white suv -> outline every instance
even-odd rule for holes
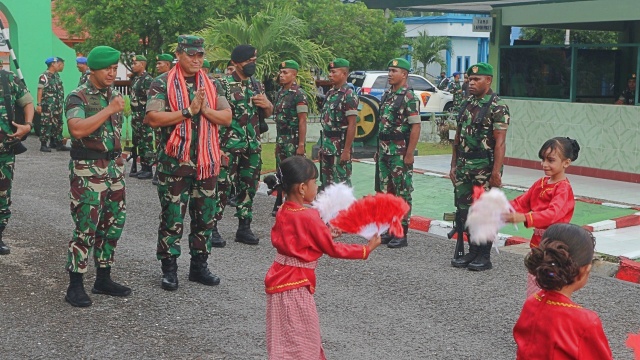
[[[448,112],[453,106],[453,95],[446,91],[440,90],[428,80],[421,76],[413,74],[409,74],[408,84],[420,99],[420,113],[423,118],[428,116],[432,113]],[[388,80],[388,71],[353,71],[349,74],[347,82],[353,84],[356,90],[359,95],[368,95],[373,96],[380,100],[385,90],[389,87]]]

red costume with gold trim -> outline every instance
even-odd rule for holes
[[[567,297],[558,292],[542,290],[526,300],[520,316],[513,329],[513,335],[518,347],[517,354],[517,360],[577,359],[584,360],[603,360],[612,359],[612,354],[600,320],[597,314],[574,303]]]
[[[525,226],[528,228],[534,227],[534,233],[530,242],[530,247],[537,247],[541,241],[542,233],[551,225],[557,223],[569,223],[573,215],[575,206],[575,201],[573,191],[570,183],[568,179],[563,180],[549,185],[549,177],[544,177],[534,183],[533,186],[522,195],[512,200],[511,204],[514,208],[516,212],[525,214]]]
[[[317,210],[310,208],[306,208],[298,204],[287,201],[282,205],[282,209],[277,214],[275,224],[271,232],[272,245],[276,248],[279,254],[295,259],[303,263],[316,262],[324,253],[334,258],[355,259],[367,259],[369,254],[365,245],[347,244],[334,242],[330,231],[326,224],[322,221]],[[310,293],[314,294],[316,284],[315,265],[307,267],[294,266],[275,261],[267,273],[265,279],[265,289],[267,294],[273,294],[301,287],[308,287]]]

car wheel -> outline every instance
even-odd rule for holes
[[[380,104],[378,99],[372,96],[366,95],[361,95],[359,98],[360,105],[359,106],[356,124],[356,132],[354,141],[361,142],[365,142],[378,134],[379,118],[379,108]]]
[[[451,112],[453,109],[453,104],[452,102],[448,102],[447,104],[446,102],[445,108],[444,106],[443,112]]]

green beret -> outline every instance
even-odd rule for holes
[[[202,37],[190,35],[179,35],[178,39],[178,43],[177,50],[186,52],[190,54],[199,53],[204,53],[204,46],[203,48],[204,40]]]
[[[330,62],[328,68],[330,70],[334,68],[348,68],[349,66],[349,61],[345,59],[341,58],[337,58]]]
[[[156,56],[156,60],[159,61],[165,61],[172,62],[173,60],[173,55],[164,53],[166,54],[160,54]]]
[[[409,71],[411,70],[411,66],[409,62],[406,59],[402,58],[393,58],[387,65],[387,67],[393,67],[403,69]]]
[[[120,58],[120,52],[113,48],[108,46],[97,46],[91,50],[87,58],[87,63],[90,69],[94,70],[98,70],[106,68],[110,66],[118,63]]]
[[[133,57],[132,55],[132,60],[139,61],[145,61],[146,63],[147,59],[144,55],[134,55]]]
[[[279,69],[285,69],[285,68],[289,69],[293,69],[297,71],[299,70],[299,65],[296,61],[292,60],[285,60],[287,61],[283,61],[279,66]]]
[[[487,63],[482,62],[469,67],[470,68],[466,71],[467,76],[476,75],[480,75],[493,76],[493,66]]]
[[[208,69],[206,70],[210,69],[211,66],[209,61],[205,59],[203,62],[203,68]]]

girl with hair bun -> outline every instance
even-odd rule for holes
[[[612,354],[600,320],[597,314],[574,303],[571,299],[573,293],[586,285],[591,268],[595,245],[595,239],[591,233],[577,225],[569,224],[556,224],[549,227],[544,233],[542,242],[525,257],[525,266],[534,277],[541,290],[526,300],[519,318],[514,326],[513,335],[517,345],[517,360],[544,359],[561,359],[600,360],[612,359]]]
[[[512,223],[524,223],[525,227],[535,229],[529,245],[532,249],[538,247],[543,232],[551,225],[557,223],[569,223],[574,213],[575,202],[572,187],[565,174],[565,170],[577,159],[580,148],[576,140],[565,137],[557,137],[544,142],[538,153],[545,176],[535,182],[528,191],[511,201],[511,204],[516,212],[504,214],[504,221]],[[526,296],[529,297],[539,289],[535,284],[534,277],[529,274],[527,283]]]
[[[315,291],[316,281],[315,269],[319,258],[324,254],[336,258],[365,260],[373,250],[381,244],[381,237],[377,235],[370,239],[366,245],[336,243],[332,239],[340,235],[339,230],[330,230],[322,220],[317,210],[305,207],[304,203],[314,200],[318,187],[316,182],[318,171],[314,163],[305,157],[294,156],[286,159],[279,166],[276,177],[277,181],[276,187],[281,189],[287,197],[277,213],[275,223],[271,233],[271,241],[277,252],[275,260],[265,277],[265,288],[267,295],[267,328],[266,333],[268,358],[281,360],[316,359],[325,359],[320,333],[319,319],[313,295]]]

